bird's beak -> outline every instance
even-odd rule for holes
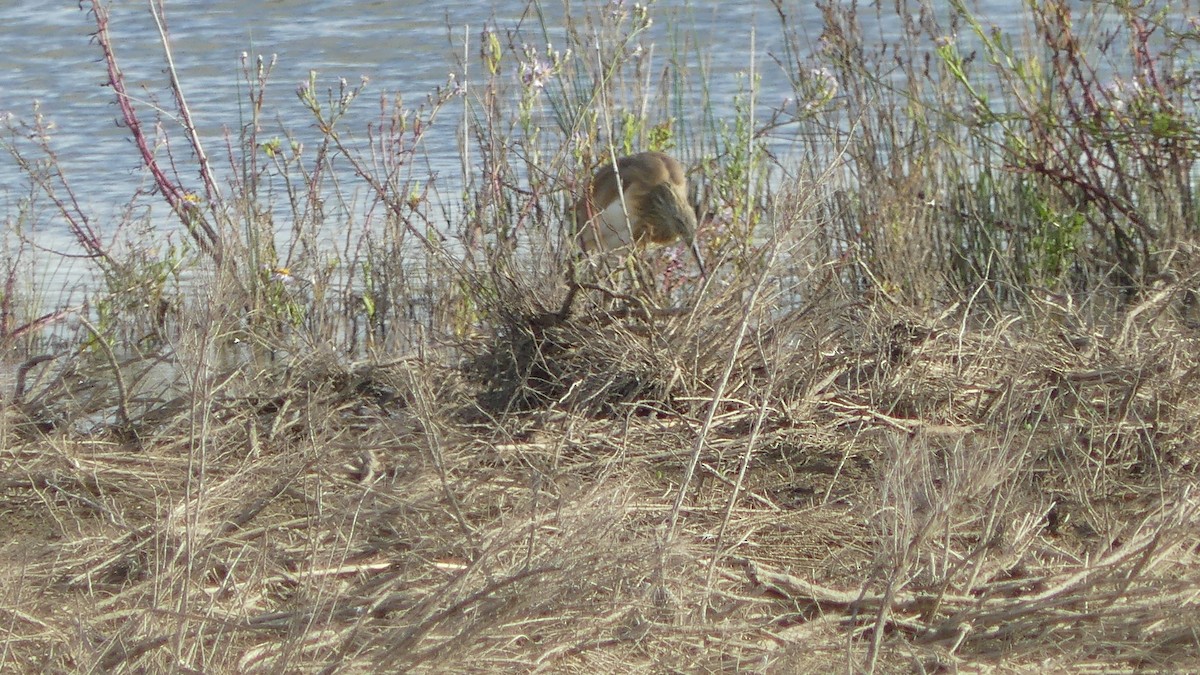
[[[702,278],[706,278],[707,276],[705,265],[696,241],[693,237],[690,243],[690,249],[699,267]]]

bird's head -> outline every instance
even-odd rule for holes
[[[667,243],[680,239],[690,243],[694,240],[697,221],[694,211],[683,196],[668,185],[663,184],[653,188],[646,195],[640,215],[649,225],[649,233],[651,240],[657,243]]]
[[[705,266],[695,240],[697,221],[694,210],[688,202],[684,191],[664,184],[651,189],[646,195],[642,206],[641,219],[648,224],[649,238],[656,243],[667,243],[681,239],[688,244],[698,264],[701,274],[706,276]]]

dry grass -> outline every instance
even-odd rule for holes
[[[1168,287],[1115,321],[1085,327],[1081,316],[1060,311],[978,319],[959,307],[932,318],[832,290],[812,283],[826,291],[788,307],[769,294],[747,314],[750,284],[708,290],[692,313],[612,312],[586,297],[565,321],[542,323],[521,315],[458,366],[433,354],[360,365],[320,352],[196,379],[168,398],[130,385],[127,428],[80,434],[86,401],[111,406],[111,377],[100,367],[86,387],[73,375],[74,395],[5,409],[3,432],[3,638],[0,660],[6,670],[273,672],[485,671],[856,670],[1189,668],[1200,665],[1194,561],[1200,515],[1192,488],[1197,457],[1197,341],[1174,309],[1186,283]],[[712,389],[728,366],[730,374],[722,396]],[[110,397],[78,395],[89,388],[108,388]],[[681,486],[697,446],[695,477]]]
[[[208,168],[198,135],[178,127],[183,84],[170,72],[166,113],[120,95],[117,106],[154,186],[183,226],[179,247],[153,239],[151,218],[135,210],[101,237],[73,199],[54,203],[100,286],[48,309],[25,279],[34,247],[19,234],[42,215],[18,212],[3,245],[0,337],[13,377],[0,383],[0,672],[241,672],[870,672],[1199,670],[1200,498],[1193,492],[1200,451],[1194,190],[1196,91],[1188,69],[1195,27],[1154,7],[1118,8],[1131,50],[1073,20],[1066,2],[1030,4],[1029,54],[958,6],[942,27],[933,12],[894,6],[905,30],[893,45],[870,44],[854,6],[826,6],[818,50],[778,11],[787,41],[777,65],[796,87],[794,103],[757,119],[753,76],[721,120],[705,97],[701,122],[672,117],[698,74],[651,60],[646,6],[595,5],[567,18],[568,52],[537,48],[551,31],[483,28],[448,83],[412,109],[386,90],[365,133],[339,126],[368,84],[322,87],[315,76],[296,92],[317,136],[306,141],[266,124],[267,61],[243,63],[242,80],[255,106],[224,152],[227,189]],[[714,275],[701,283],[661,252],[608,274],[575,258],[564,229],[566,207],[601,158],[635,149],[668,149],[693,164],[701,241]],[[8,124],[2,144],[35,187],[72,194],[41,118]],[[424,141],[452,113],[464,149],[461,212],[437,203],[456,189],[418,175]],[[113,92],[126,91],[107,32],[107,4],[89,4]],[[770,152],[785,142],[799,147],[800,166]],[[1150,58],[1155,29],[1172,49]],[[1091,58],[1118,73],[1108,87]]]

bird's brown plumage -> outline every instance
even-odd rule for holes
[[[705,269],[695,239],[696,216],[687,199],[687,180],[682,166],[673,158],[660,152],[644,152],[617,159],[615,168],[609,163],[595,173],[587,192],[575,205],[576,241],[585,252],[610,251],[648,242],[666,244],[681,239],[689,245],[703,275]]]

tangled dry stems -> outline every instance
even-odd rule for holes
[[[900,44],[880,50],[863,37],[855,6],[825,8],[822,56],[778,63],[796,84],[796,110],[760,126],[742,129],[708,128],[671,138],[673,118],[645,119],[636,142],[671,142],[708,164],[706,250],[726,255],[721,282],[664,303],[592,283],[571,313],[560,312],[560,276],[534,283],[513,266],[554,267],[558,250],[502,250],[554,238],[560,219],[547,212],[558,169],[587,175],[608,139],[596,134],[630,99],[645,112],[659,94],[622,92],[624,73],[642,72],[640,46],[593,78],[591,37],[560,83],[559,131],[541,137],[528,107],[513,118],[497,106],[466,124],[488,159],[472,219],[430,236],[427,185],[398,179],[436,115],[461,90],[449,85],[370,144],[407,149],[377,166],[332,124],[363,90],[340,84],[323,107],[315,78],[298,92],[330,146],[375,195],[366,208],[396,216],[382,240],[327,260],[238,247],[244,223],[249,240],[276,241],[269,204],[246,199],[252,214],[226,208],[172,69],[169,82],[206,197],[189,191],[157,163],[187,156],[142,134],[137,98],[115,98],[154,184],[204,256],[224,271],[250,261],[232,285],[259,292],[251,301],[221,287],[195,317],[164,298],[178,261],[137,254],[125,270],[75,208],[59,208],[77,241],[111,275],[106,312],[62,308],[5,329],[11,341],[79,313],[89,334],[58,356],[25,361],[0,417],[1,542],[0,671],[229,672],[867,670],[950,670],[964,665],[1034,670],[1197,669],[1196,552],[1195,265],[1187,259],[1194,94],[1174,58],[1187,54],[1189,27],[1136,11],[1122,12],[1132,62],[1113,55],[1107,23],[1096,57],[1113,64],[1117,88],[1097,80],[1065,2],[1029,5],[1055,75],[1015,52],[997,29],[969,58],[943,36],[983,29],[963,7],[943,30],[928,12]],[[227,155],[242,190],[296,179],[291,219],[323,234],[326,199],[353,213],[358,205],[324,188],[325,159],[310,166],[253,123]],[[764,160],[776,123],[796,125],[805,163],[793,195],[768,195]],[[481,57],[491,79],[464,81],[495,103],[506,96],[500,62],[528,65],[484,28]],[[349,332],[351,344],[414,336],[415,354],[350,363],[326,344]],[[752,258],[760,237],[818,231],[793,271]],[[1111,281],[1143,293],[1101,305],[1101,297],[1018,297],[1040,283],[1090,289]],[[98,41],[116,94],[127,90],[107,36],[108,11],[93,5]],[[407,316],[419,305],[432,326],[478,331],[440,344]],[[276,284],[274,264],[293,265],[308,288]],[[991,63],[1000,90],[983,100],[973,86]],[[110,345],[141,347],[147,331],[162,349],[128,359]],[[614,109],[598,105],[591,82],[616,83]],[[780,10],[792,54],[809,52],[808,26],[801,41]],[[262,102],[268,80],[261,64],[244,81]],[[41,122],[21,128],[55,162]],[[963,291],[947,309],[928,310],[947,284]],[[10,318],[19,267],[9,263],[4,304]],[[5,146],[26,172],[41,171],[22,146]],[[804,268],[833,255],[862,269]],[[612,27],[627,47],[648,23]],[[444,234],[467,245],[461,260],[437,242]],[[1149,36],[1178,30],[1158,57]],[[409,243],[424,251],[425,273],[413,271]],[[275,170],[249,169],[269,147]]]
[[[470,360],[456,365],[429,356],[357,365],[320,352],[196,381],[173,397],[144,397],[145,378],[130,380],[127,426],[80,427],[113,407],[111,384],[106,396],[52,395],[67,385],[44,384],[38,396],[5,411],[4,476],[4,664],[16,670],[196,670],[228,672],[430,670],[802,670],[819,667],[930,669],[982,662],[1009,667],[1174,667],[1196,663],[1196,451],[1196,340],[1178,310],[1191,280],[1185,278],[1105,325],[1059,309],[979,319],[960,306],[934,318],[831,291],[783,310],[777,298],[744,316],[745,287],[698,297],[698,311],[651,315],[602,311],[595,302],[549,326],[530,313],[510,312]],[[707,405],[717,406],[673,532],[667,526]],[[63,383],[96,373],[86,389],[104,389],[104,369],[79,366]],[[725,394],[714,403],[712,384],[732,358]],[[740,350],[731,352],[736,321],[749,325]]]

